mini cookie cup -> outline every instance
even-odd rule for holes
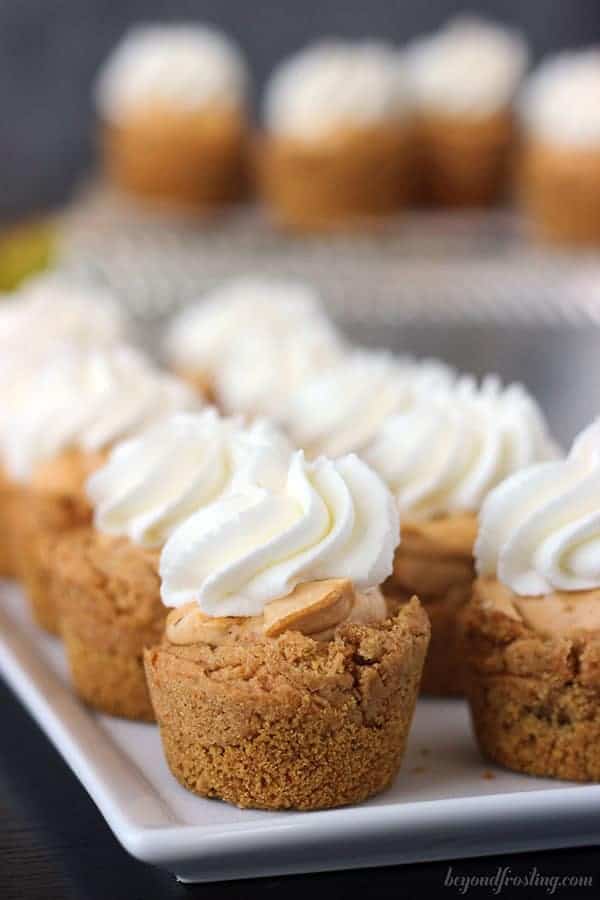
[[[318,142],[310,143],[275,135],[265,135],[256,141],[254,158],[260,192],[276,223],[285,228],[302,231],[341,229],[367,225],[376,225],[381,218],[397,212],[407,205],[413,186],[413,126],[391,124],[359,129],[346,129]]]
[[[100,134],[105,171],[113,184],[138,200],[190,212],[215,210],[241,200],[247,189],[246,154],[246,123],[242,113],[225,108],[194,111],[180,111],[154,105],[140,111],[120,124],[105,123]]]
[[[431,622],[431,639],[425,663],[421,685],[422,693],[440,696],[459,696],[463,694],[463,614],[470,599],[475,576],[473,554],[477,525],[476,516],[465,515],[438,519],[424,522],[402,522],[402,540],[395,553],[393,574],[384,585],[384,592],[390,599],[405,602],[416,593]]]
[[[37,624],[52,634],[59,634],[58,596],[61,588],[56,578],[55,557],[57,542],[70,532],[89,524],[92,518],[92,510],[85,494],[85,483],[90,474],[105,461],[104,453],[88,453],[77,450],[68,450],[51,460],[38,466],[25,490],[21,528],[18,536],[19,544],[15,552],[19,574]]]
[[[276,636],[251,635],[214,644],[175,645],[165,636],[161,644],[145,652],[145,667],[167,761],[175,777],[190,790],[205,797],[218,797],[241,807],[311,810],[359,802],[387,787],[401,765],[430,632],[427,618],[416,598],[401,608],[396,616],[376,625],[347,624],[337,627],[331,640],[321,641],[289,629]]]
[[[448,207],[487,207],[499,202],[506,195],[511,166],[514,161],[515,139],[515,128],[510,110],[488,116],[476,117],[427,114],[422,114],[417,125],[417,148],[419,164],[419,180],[424,203]]]
[[[518,597],[502,584],[492,579],[478,579],[465,617],[466,689],[475,735],[482,753],[486,758],[508,768],[531,775],[586,782],[600,782],[600,591],[555,594],[544,597]]]
[[[520,166],[519,191],[522,206],[529,219],[534,234],[542,240],[559,244],[590,246],[600,246],[600,148],[587,149],[556,147],[531,138],[525,145]]]
[[[83,701],[95,709],[113,715],[141,721],[154,721],[154,716],[145,679],[142,656],[144,649],[158,643],[162,636],[167,611],[161,601],[157,551],[144,549],[124,538],[111,537],[86,528],[70,535],[58,545],[56,566],[61,586],[59,606],[61,630],[74,688]]]

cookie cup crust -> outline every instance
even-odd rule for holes
[[[143,650],[161,640],[167,611],[160,600],[160,582],[158,572],[159,552],[145,550],[126,539],[101,535],[90,527],[71,534],[59,543],[56,554],[58,575],[62,587],[59,604],[61,632],[75,690],[88,705],[105,713],[143,721],[154,721],[143,668]]]
[[[19,563],[18,565],[19,551],[22,542],[20,537],[23,531],[24,517],[26,506],[26,493],[23,487],[11,479],[0,465],[0,578],[18,578]]]
[[[466,691],[475,733],[482,755],[510,769],[532,775],[579,781],[600,781],[600,630],[534,628],[526,615],[518,609],[521,601],[504,588],[498,590],[498,581],[478,578],[474,587],[473,598],[465,614]],[[560,595],[566,604],[578,604],[579,595]],[[547,597],[524,598],[527,604],[543,604]],[[600,590],[596,600],[600,607]]]
[[[514,154],[515,130],[513,119],[509,109],[492,115],[479,117],[424,114],[419,117],[417,125],[417,148],[419,164],[419,180],[423,202],[430,204],[453,207],[485,207],[497,203],[506,192],[508,179]]]
[[[188,789],[203,796],[220,798],[241,807],[311,810],[356,803],[386,788],[400,767],[415,704],[429,633],[428,620],[417,600],[410,601],[395,616],[378,625],[343,625],[331,641],[320,643],[295,631],[286,632],[277,638],[259,638],[214,646],[205,645],[178,646],[165,641],[144,653],[146,672],[168,764],[175,777]]]
[[[103,452],[91,453],[73,449],[66,451],[38,467],[26,489],[18,547],[16,551],[17,567],[35,619],[40,626],[52,634],[59,634],[58,596],[60,588],[55,565],[55,553],[57,542],[67,533],[91,523],[92,510],[85,494],[85,481],[106,460]]]
[[[463,694],[463,675],[462,616],[470,599],[474,577],[473,547],[477,526],[475,516],[455,516],[424,522],[402,522],[402,540],[396,551],[393,574],[384,585],[384,592],[389,599],[405,602],[416,593],[431,621],[431,639],[424,667],[421,688],[422,693],[440,696],[457,696]]]
[[[102,123],[100,138],[105,172],[114,185],[140,200],[188,211],[216,209],[240,200],[246,192],[247,174],[246,121],[241,112],[224,108],[180,112],[175,109],[154,105],[133,115],[125,123]]]
[[[554,243],[590,246],[600,245],[600,147],[591,149],[579,149],[556,147],[539,141],[529,140],[525,145],[520,166],[519,189],[521,203],[528,216],[534,232],[540,239]]]
[[[304,142],[297,139],[265,134],[255,140],[254,161],[260,192],[276,223],[285,228],[302,231],[325,230],[377,224],[380,218],[395,213],[406,205],[413,188],[413,133],[411,125],[403,123],[341,131],[321,141]]]

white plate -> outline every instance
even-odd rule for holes
[[[480,759],[471,737],[466,706],[460,701],[420,700],[402,772],[387,792],[358,807],[310,813],[273,813],[238,809],[220,802],[201,799],[185,791],[171,776],[164,762],[156,726],[128,722],[91,713],[71,694],[60,642],[41,633],[30,621],[20,590],[9,582],[0,583],[0,670],[86,788],[121,844],[138,859],[167,868],[184,881],[208,881],[381,865],[596,843],[600,840],[600,786],[585,786],[524,777],[490,767]]]

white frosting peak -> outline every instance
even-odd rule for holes
[[[127,321],[112,294],[100,287],[80,285],[59,274],[49,273],[27,280],[21,289],[2,301],[0,308],[0,347],[4,353],[16,348],[21,356],[31,362],[38,362],[57,342],[68,341],[78,345],[84,344],[96,346],[109,345],[122,338],[128,329]]]
[[[521,100],[521,111],[525,126],[534,136],[552,143],[569,147],[600,147],[600,47],[585,51],[562,53],[543,62],[529,79]]]
[[[2,429],[3,459],[10,475],[21,482],[28,479],[36,465],[69,448],[77,447],[90,452],[101,450],[176,411],[196,407],[197,401],[191,390],[177,379],[159,372],[138,352],[129,347],[121,345],[114,348],[77,348],[65,346],[48,360],[30,380],[22,398],[22,407],[14,411]]]
[[[177,414],[144,431],[137,436],[116,446],[105,465],[91,476],[87,485],[87,493],[95,509],[94,526],[100,531],[114,535],[125,535],[135,542],[145,546],[161,546],[177,525],[199,508],[215,500],[228,487],[232,474],[232,447],[236,436],[241,430],[241,421],[220,417],[214,409],[208,409],[198,414]]]
[[[308,463],[301,450],[289,455],[266,445],[253,458],[252,465],[241,467],[229,493],[182,524],[170,537],[161,555],[162,598],[167,606],[179,606],[194,600],[206,614],[216,616],[251,616],[261,614],[267,602],[289,594],[300,583],[336,577],[349,579],[361,590],[380,584],[391,573],[394,550],[399,540],[399,522],[393,499],[379,477],[353,454],[334,461],[323,458]]]
[[[341,129],[366,127],[397,121],[406,116],[409,104],[405,72],[400,53],[384,42],[368,41],[353,43],[340,40],[329,40],[310,46],[282,63],[275,69],[267,86],[265,105],[265,118],[268,129],[276,133],[306,140],[317,140]]]
[[[510,105],[527,67],[528,51],[524,40],[518,32],[472,17],[458,17],[431,36],[415,41],[407,50],[407,62],[417,105],[423,110],[437,113],[478,116],[494,114]]]
[[[341,339],[321,308],[318,295],[306,285],[290,281],[245,277],[226,283],[207,295],[203,301],[188,307],[173,320],[165,342],[165,352],[170,364],[176,368],[200,372],[213,376],[220,402],[229,411],[271,414],[281,399],[311,375],[335,361],[341,352]]]
[[[112,295],[100,288],[78,285],[61,275],[52,273],[28,280],[18,292],[4,299],[0,305],[0,447],[4,441],[14,417],[23,415],[25,401],[32,384],[48,361],[70,347],[111,347],[127,330],[127,323]]]
[[[359,452],[366,446],[389,416],[410,407],[420,395],[452,382],[455,374],[441,362],[426,360],[419,362],[409,358],[396,357],[384,352],[360,350],[348,354],[335,365],[304,383],[281,404],[278,419],[296,445],[303,448],[310,457],[322,454],[334,457],[350,452]]]
[[[503,388],[496,378],[487,378],[479,388],[471,378],[463,378],[453,387],[438,390],[429,395],[422,395],[412,408],[388,419],[363,453],[364,458],[384,479],[394,494],[401,515],[414,520],[427,520],[437,516],[468,512],[477,512],[490,490],[512,472],[536,462],[554,457],[557,451],[548,434],[542,414],[532,397],[518,384]]]
[[[214,502],[230,488],[231,481],[238,468],[250,466],[253,455],[265,444],[276,446],[281,453],[291,452],[291,447],[272,423],[261,419],[245,430],[240,419],[222,417],[211,407],[198,413],[178,413],[141,432],[136,437],[118,444],[114,447],[106,464],[92,475],[87,484],[87,493],[95,509],[94,523],[97,530],[113,535],[126,536],[136,543],[150,547],[161,547],[178,525],[198,510]]]
[[[176,109],[191,112],[209,107],[230,109],[240,107],[244,100],[247,84],[247,71],[239,50],[225,35],[213,28],[192,24],[148,24],[135,26],[123,38],[100,70],[95,87],[96,104],[101,115],[108,121],[119,121],[131,114],[155,103],[172,105]]]
[[[476,549],[477,570],[481,576],[495,576],[519,595],[541,595],[557,591],[591,590],[600,587],[600,420],[596,420],[575,441],[566,459],[534,465],[517,473],[502,483],[489,495],[482,509]]]

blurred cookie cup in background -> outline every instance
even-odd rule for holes
[[[463,691],[462,618],[470,597],[475,576],[473,550],[477,532],[477,515],[487,493],[512,472],[535,462],[554,457],[559,452],[549,436],[543,416],[532,397],[518,384],[504,388],[496,379],[488,378],[480,386],[466,376],[449,388],[442,388],[418,399],[411,409],[388,418],[361,455],[383,477],[396,499],[402,522],[402,541],[395,554],[393,572],[384,586],[385,594],[402,602],[417,593],[430,619],[432,636],[422,680],[422,691],[436,695],[460,695]]]
[[[566,52],[544,61],[531,76],[521,99],[524,143],[520,174],[520,198],[534,235],[551,242],[588,246],[600,245],[600,109],[597,99],[600,92],[600,48],[576,52]]]
[[[180,413],[167,418],[113,448],[105,462],[86,483],[86,498],[93,512],[93,522],[58,542],[54,569],[61,588],[58,602],[61,633],[75,691],[87,704],[106,713],[141,720],[154,719],[142,663],[143,650],[161,641],[167,612],[160,598],[159,555],[164,543],[182,520],[215,502],[229,487],[238,459],[244,458],[264,440],[285,441],[268,423],[259,423],[245,431],[238,420],[221,418],[213,408],[196,413]]]
[[[19,290],[4,297],[0,309],[0,574],[9,577],[17,576],[26,505],[24,484],[12,473],[7,461],[8,446],[13,439],[15,419],[24,414],[32,384],[49,359],[75,344],[82,348],[87,346],[110,347],[128,334],[130,325],[113,295],[100,287],[78,284],[57,273],[49,273],[25,281]],[[39,405],[41,397],[34,401]]]
[[[211,400],[228,413],[250,416],[271,415],[281,402],[302,383],[335,363],[344,353],[344,340],[328,317],[318,292],[308,284],[298,281],[248,275],[226,282],[207,292],[202,298],[186,307],[171,320],[163,346],[163,356],[169,368],[194,386],[200,395]]]
[[[310,459],[323,455],[334,457],[353,452],[361,454],[390,415],[410,409],[419,399],[440,387],[452,384],[456,377],[455,371],[439,360],[396,356],[388,351],[359,348],[350,348],[334,364],[306,379],[285,397],[274,411],[275,418],[296,446],[302,448]]]
[[[476,550],[478,578],[465,621],[466,687],[476,737],[484,757],[508,768],[531,775],[581,781],[600,781],[600,426],[598,420],[579,435],[566,459],[531,466],[507,479],[488,496],[481,513]]]
[[[222,33],[210,27],[181,23],[139,25],[128,31],[100,69],[95,86],[95,100],[99,119],[103,168],[108,178],[118,188],[140,200],[190,211],[216,209],[239,200],[247,189],[246,156],[247,122],[246,99],[248,75],[239,49]]]
[[[145,653],[146,672],[167,761],[175,777],[190,791],[245,807],[315,809],[358,802],[386,788],[400,766],[413,713],[430,628],[416,598],[392,616],[378,586],[391,571],[393,553],[399,539],[399,521],[392,498],[380,478],[355,456],[307,462],[302,451],[283,452],[273,445],[264,445],[250,464],[241,469],[229,494],[179,525],[160,554],[163,602],[176,608],[170,613],[163,642]]]
[[[480,207],[496,203],[506,196],[516,142],[516,132],[513,102],[527,67],[528,53],[525,41],[519,33],[478,18],[460,17],[451,21],[433,35],[413,41],[406,54],[415,106],[417,126],[417,152],[421,200],[427,204],[455,207]]]
[[[9,477],[21,487],[24,497],[16,553],[18,571],[38,624],[54,634],[59,632],[57,598],[61,590],[54,577],[55,549],[58,538],[91,522],[92,510],[85,492],[85,483],[90,474],[103,463],[112,444],[177,410],[195,406],[196,399],[186,385],[171,376],[159,372],[137,351],[125,344],[107,348],[80,348],[65,344],[44,364],[28,384],[21,407],[10,419],[4,442],[4,461]]]
[[[374,41],[355,42],[332,40],[311,45],[279,65],[272,74],[266,88],[263,131],[256,142],[255,159],[260,193],[274,221],[281,226],[307,231],[372,224],[406,206],[412,187],[412,123],[405,73],[400,54],[390,45]]]

